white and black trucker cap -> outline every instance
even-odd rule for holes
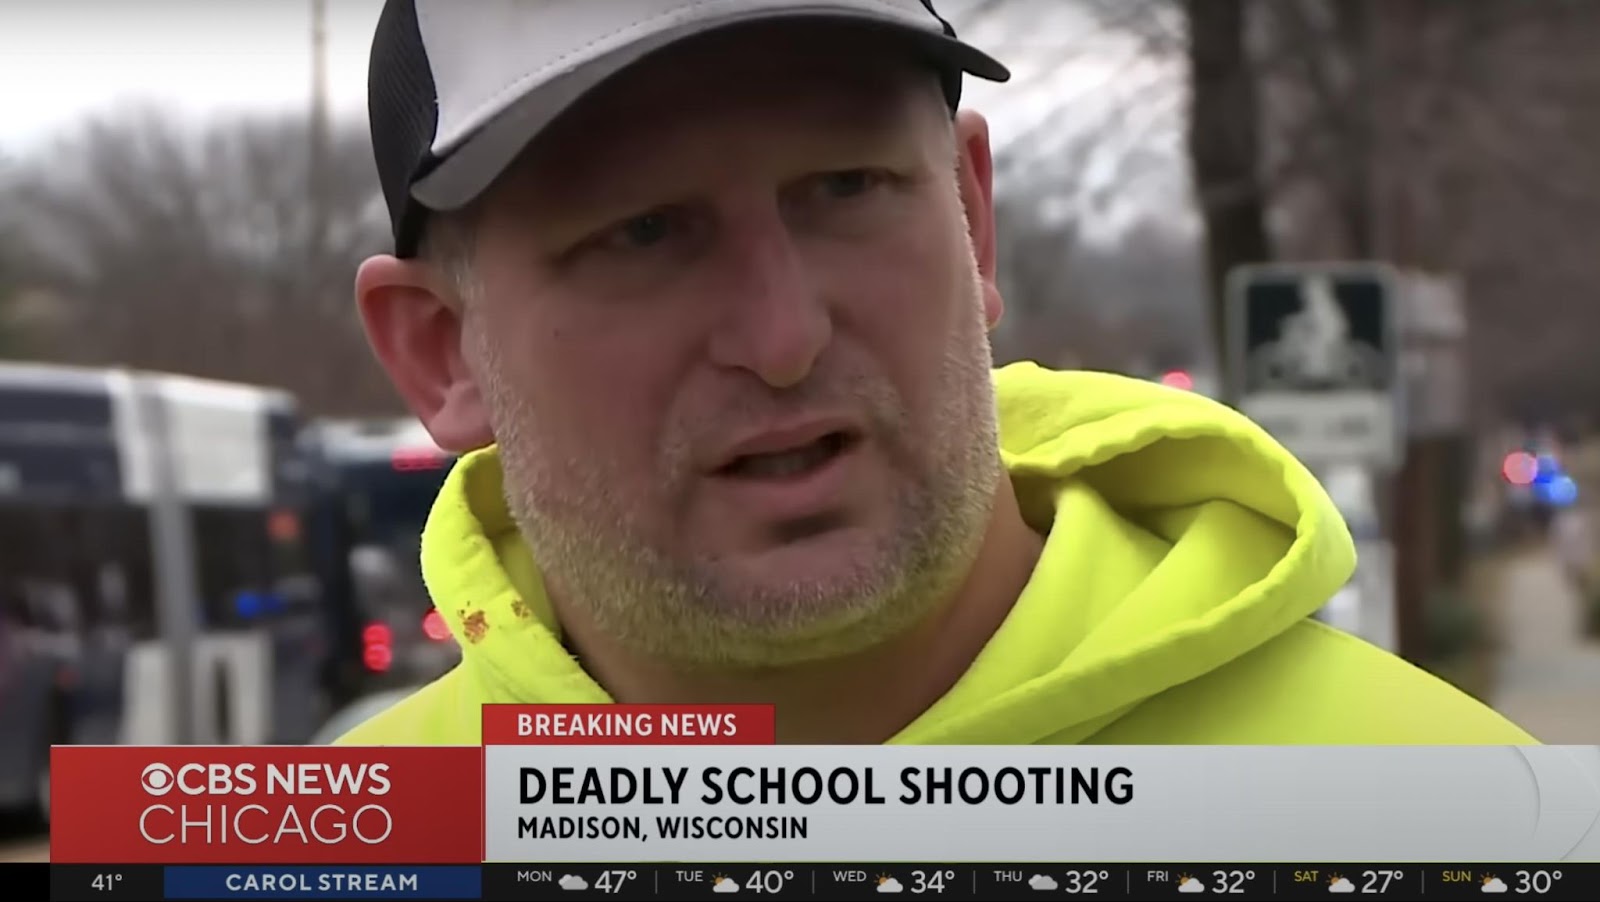
[[[1009,70],[991,57],[961,41],[928,0],[386,0],[375,32],[369,63],[368,102],[373,150],[392,225],[397,256],[415,255],[427,210],[458,210],[484,191],[538,133],[587,92],[645,56],[677,42],[726,27],[779,20],[836,21],[883,29],[910,41],[943,75],[946,97],[955,108],[964,72],[995,81],[1007,81]]]

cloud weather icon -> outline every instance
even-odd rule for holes
[[[880,893],[899,893],[904,891],[903,884],[894,876],[880,878],[877,886],[876,891]]]
[[[580,891],[588,889],[589,886],[586,880],[580,876],[571,874],[565,874],[557,881],[560,888],[564,890],[571,890]]]
[[[1506,883],[1496,876],[1488,876],[1483,880],[1481,891],[1485,893],[1504,893],[1508,891],[1508,887]]]
[[[1353,883],[1343,876],[1336,876],[1330,882],[1328,889],[1330,893],[1353,893],[1355,890]]]
[[[733,893],[738,892],[739,888],[737,883],[732,879],[724,876],[716,878],[713,887],[713,892],[718,893]]]
[[[1207,890],[1201,880],[1185,875],[1179,877],[1178,888],[1178,892],[1183,893],[1203,893]]]
[[[1054,878],[1047,875],[1035,874],[1029,878],[1028,884],[1032,890],[1047,891],[1054,891],[1059,888],[1059,884]]]

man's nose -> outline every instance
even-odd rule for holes
[[[777,389],[803,382],[832,338],[832,316],[791,230],[776,205],[741,217],[726,230],[719,262],[724,278],[719,316],[710,341],[709,354],[716,365],[747,370]]]

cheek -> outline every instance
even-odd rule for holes
[[[923,227],[848,253],[828,267],[831,295],[835,298],[836,324],[841,339],[859,346],[894,384],[904,400],[919,416],[940,399],[933,397],[939,389],[940,373],[962,331],[963,319],[974,315],[968,308],[976,302],[971,284],[970,267],[962,266],[960,254],[969,253],[962,244],[954,246],[934,228]]]
[[[666,336],[646,323],[601,323],[597,317],[560,316],[543,309],[494,322],[486,339],[495,346],[504,384],[500,406],[525,414],[519,430],[534,434],[529,443],[551,450],[554,464],[608,472],[608,478],[628,478],[632,472],[651,478],[661,421],[670,400],[670,352]]]

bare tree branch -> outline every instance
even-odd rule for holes
[[[387,233],[364,127],[350,122],[332,132],[326,160],[329,170],[320,197],[307,194],[310,148],[304,122],[290,119],[240,120],[194,132],[147,110],[89,123],[42,155],[21,161],[0,207],[19,237],[26,263],[19,277],[56,297],[63,320],[53,334],[38,337],[34,353],[83,364],[125,364],[284,386],[314,409],[355,413],[395,409],[394,397],[366,350],[348,298],[355,268],[361,257],[383,248]]]

